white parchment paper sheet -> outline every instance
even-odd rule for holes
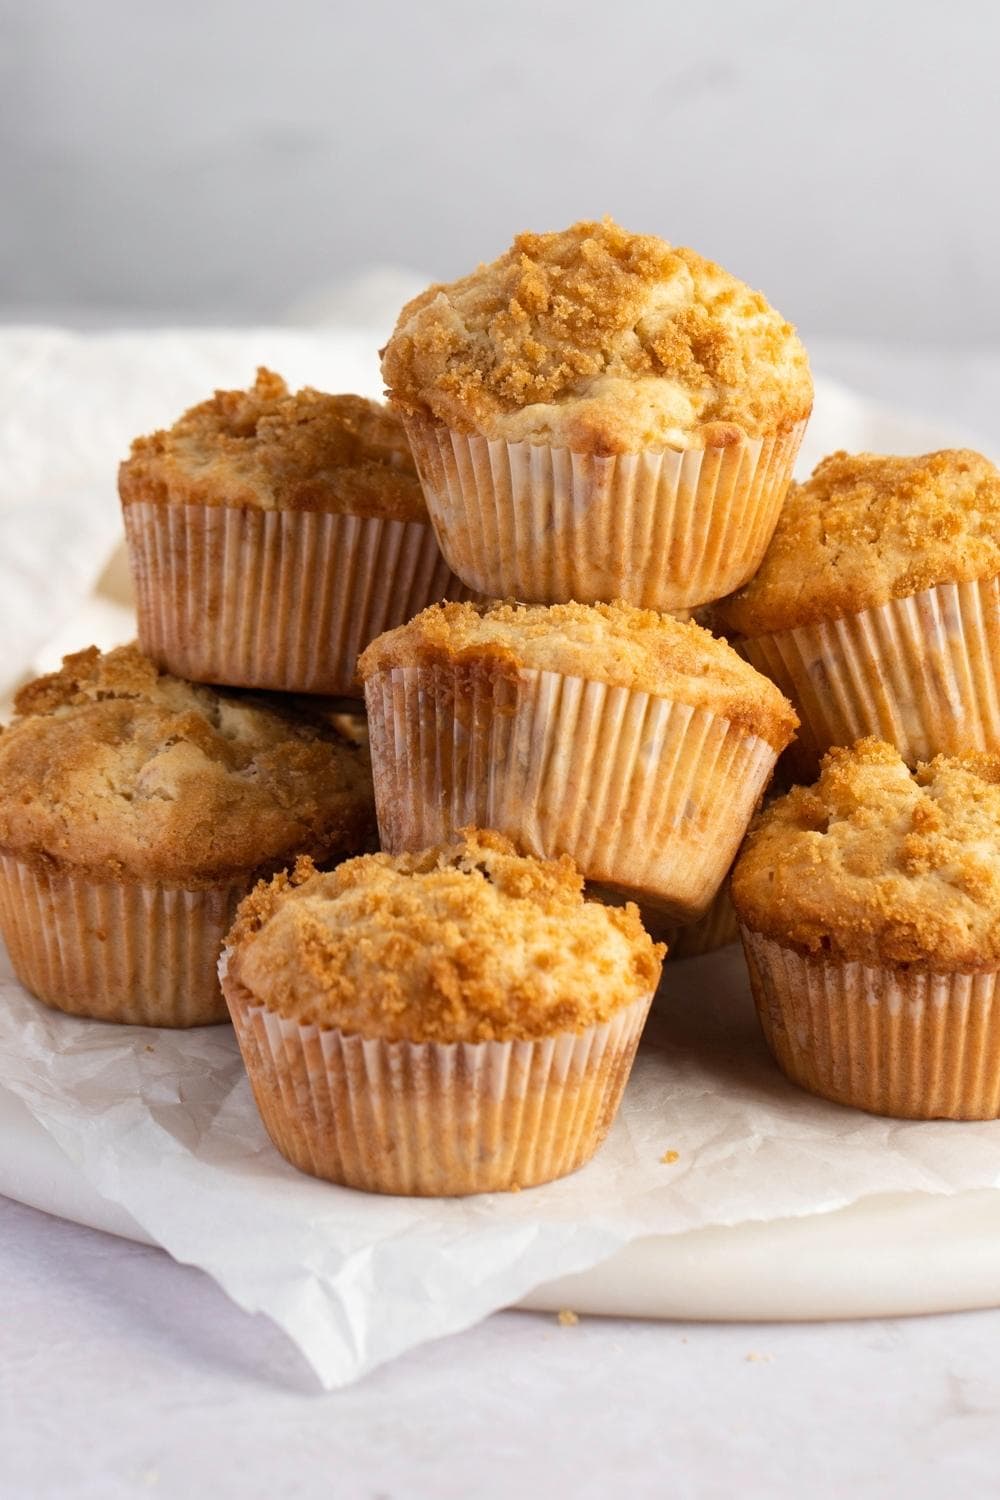
[[[120,1204],[177,1259],[206,1269],[241,1307],[271,1316],[300,1348],[326,1386],[343,1384],[417,1343],[464,1328],[553,1277],[594,1265],[631,1240],[647,1235],[833,1210],[871,1194],[912,1191],[942,1193],[1000,1185],[1000,1125],[887,1122],[810,1098],[785,1082],[769,1060],[757,1030],[739,949],[670,967],[617,1123],[597,1159],[571,1179],[522,1193],[452,1201],[379,1198],[315,1182],[290,1168],[271,1147],[256,1111],[230,1029],[222,1026],[183,1033],[111,1026],[56,1015],[23,993],[0,958],[0,1076],[102,1195]]]

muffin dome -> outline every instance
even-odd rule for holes
[[[328,395],[307,387],[293,395],[279,376],[261,367],[249,391],[222,391],[186,412],[170,429],[136,439],[118,474],[122,503],[151,502],[338,513],[427,522],[426,506],[400,420],[382,405],[354,395]]]
[[[455,845],[394,857],[379,853],[348,861],[329,874],[317,874],[309,861],[255,890],[241,905],[230,939],[229,973],[260,1002],[287,1018],[388,1041],[476,1042],[539,1038],[589,1028],[656,989],[664,950],[647,936],[635,907],[613,908],[584,899],[582,879],[571,860],[543,861],[519,855],[510,841],[489,832],[467,831]]]
[[[24,858],[63,862],[101,876],[175,884],[190,889],[273,867],[302,851],[321,857],[354,853],[368,844],[374,829],[373,795],[367,755],[319,717],[284,701],[233,694],[188,683],[160,671],[132,645],[102,655],[95,647],[65,658],[62,670],[25,686],[16,699],[17,718],[0,736],[0,849]]]
[[[773,538],[757,573],[741,590],[715,607],[716,616],[730,629],[748,637],[800,627],[826,619],[836,619],[941,585],[1000,576],[1000,471],[986,458],[970,450],[945,450],[914,458],[838,452],[821,461],[806,484],[791,485]]]
[[[700,447],[785,431],[808,417],[814,392],[805,351],[793,328],[758,293],[691,249],[675,248],[657,237],[632,234],[609,220],[579,223],[560,233],[521,234],[501,258],[450,284],[432,286],[403,309],[383,356],[383,373],[392,403],[405,414],[430,417],[456,431],[606,455],[650,449]]]
[[[743,661],[732,648],[696,624],[618,602],[613,604],[532,606],[506,603],[448,603],[428,608],[405,625],[378,638],[365,650],[358,667],[364,680],[396,666],[433,666],[445,662],[495,677],[516,680],[522,669],[556,672],[659,695],[709,711],[767,741],[776,751],[786,747],[798,722],[790,705],[773,683]]]
[[[874,739],[828,751],[815,787],[798,787],[769,805],[756,819],[732,874],[731,898],[745,926],[799,952],[876,966],[914,965],[932,971],[995,969],[1000,963],[1000,756],[939,757],[911,772],[895,749]]]

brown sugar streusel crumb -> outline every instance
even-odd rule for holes
[[[810,414],[813,391],[806,354],[792,327],[756,292],[692,250],[674,247],[655,236],[632,234],[609,220],[577,223],[561,233],[521,233],[506,254],[455,283],[434,285],[404,308],[383,355],[383,373],[392,403],[406,414],[432,418],[460,432],[478,431],[491,438],[545,442],[583,452],[612,453],[668,446],[700,446],[785,430]]]
[[[713,607],[716,615],[727,629],[749,637],[843,617],[942,584],[993,578],[1000,574],[1000,472],[991,461],[972,450],[944,450],[914,458],[838,452],[822,460],[806,483],[790,487],[773,539],[757,574],[740,591]]]
[[[136,439],[118,474],[122,503],[147,502],[329,512],[427,522],[426,506],[400,419],[385,406],[355,395],[329,395],[307,387],[293,395],[279,376],[261,367],[253,387],[246,391],[217,391],[212,398],[190,409],[169,429]]]
[[[21,857],[66,863],[107,877],[149,880],[192,888],[244,873],[251,876],[306,850],[322,861],[371,847],[375,823],[370,767],[366,750],[348,742],[323,718],[321,704],[313,712],[281,698],[222,690],[188,683],[161,671],[133,645],[103,654],[93,647],[65,658],[62,669],[25,686],[16,698],[16,719],[0,736],[0,846]]]
[[[395,667],[452,665],[459,670],[516,680],[524,670],[551,671],[648,693],[707,710],[764,739],[779,751],[789,743],[799,720],[779,689],[722,641],[697,624],[618,602],[612,604],[535,606],[500,603],[487,604],[453,603],[431,606],[405,625],[378,637],[361,656],[358,670],[364,680]]]
[[[588,1029],[656,988],[665,949],[648,938],[635,907],[612,908],[584,899],[581,878],[571,860],[545,861],[519,855],[513,844],[495,833],[468,831],[458,843],[404,856],[367,855],[319,875],[308,861],[256,889],[241,905],[230,937],[229,973],[260,1003],[286,1017],[389,1041],[439,1042],[529,1039]]]
[[[911,772],[893,747],[871,738],[826,753],[818,782],[775,799],[756,819],[732,874],[731,898],[744,925],[804,954],[882,966],[912,965],[926,971],[994,969],[1000,962],[1000,756],[939,757]]]

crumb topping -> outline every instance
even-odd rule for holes
[[[228,939],[231,975],[259,1001],[287,1018],[381,1039],[443,1042],[530,1039],[587,1029],[656,988],[665,949],[647,936],[634,905],[614,909],[584,898],[582,878],[569,857],[548,862],[520,855],[510,841],[495,833],[466,830],[456,844],[394,857],[380,853],[351,860],[321,875],[308,860],[256,889],[243,901]]]
[[[731,877],[731,899],[743,924],[801,952],[876,965],[914,965],[929,971],[993,969],[1000,963],[1000,755],[940,756],[911,772],[893,747],[872,738],[827,752],[817,784],[798,788],[772,802],[755,820]]]
[[[328,395],[307,387],[292,395],[281,377],[262,367],[249,391],[217,391],[211,399],[191,408],[170,428],[136,439],[118,474],[122,503],[144,502],[251,507],[273,510],[318,511],[427,522],[426,505],[400,419],[385,406],[355,395]]]
[[[990,578],[1000,574],[1000,471],[988,459],[971,450],[945,450],[913,458],[838,452],[822,460],[806,483],[790,487],[771,543],[757,574],[739,591],[715,607],[726,627],[745,636],[779,631],[851,614],[942,584]]]
[[[454,283],[434,285],[404,307],[383,356],[383,373],[392,405],[409,416],[432,418],[460,432],[606,454],[656,448],[724,443],[786,430],[810,414],[813,392],[807,356],[794,330],[758,293],[690,249],[674,247],[655,236],[631,234],[607,218],[599,222],[581,222],[560,233],[521,233],[504,255]]]
[[[773,683],[755,670],[728,645],[697,624],[619,602],[592,606],[449,603],[430,607],[403,626],[382,635],[366,648],[358,664],[363,680],[395,666],[449,666],[517,681],[523,670],[551,671],[642,691],[708,710],[763,739],[780,751],[790,742],[798,722],[792,707]]]
[[[252,877],[305,850],[324,861],[370,848],[374,830],[373,792],[367,752],[345,740],[323,716],[280,699],[191,684],[161,672],[132,645],[103,654],[93,647],[65,658],[62,669],[25,686],[15,699],[16,720],[0,734],[0,846],[22,857],[65,862],[111,879],[129,878],[195,888],[243,874]]]

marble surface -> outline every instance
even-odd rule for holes
[[[357,1500],[572,1495],[577,1500],[617,1495],[693,1500],[906,1497],[912,1500],[995,1495],[1000,1448],[1000,1312],[816,1326],[654,1324],[586,1318],[564,1327],[551,1315],[504,1313],[466,1334],[426,1347],[341,1393],[324,1395],[276,1329],[239,1313],[207,1277],[154,1250],[85,1230],[0,1199],[0,1491],[7,1500],[107,1500],[146,1495],[175,1500],[204,1496]]]

